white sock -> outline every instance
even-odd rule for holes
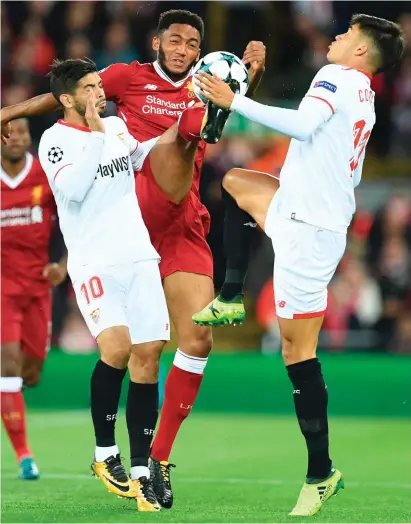
[[[177,349],[173,363],[177,367],[185,371],[190,372],[196,374],[203,374],[206,365],[209,358],[194,357],[186,354],[179,349]]]
[[[22,390],[23,381],[21,377],[1,377],[0,382],[0,388],[1,392],[10,393],[18,392]]]
[[[148,467],[144,466],[133,466],[135,467],[131,467],[130,474],[130,476],[132,480],[136,480],[142,477],[146,477],[148,480],[150,477],[150,471]]]
[[[115,456],[120,453],[119,452],[117,445],[113,445],[115,446],[102,447],[96,446],[95,451],[95,458],[96,462],[102,462],[104,461],[111,456]]]

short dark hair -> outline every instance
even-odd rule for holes
[[[401,28],[398,24],[387,20],[363,14],[354,14],[351,19],[350,26],[358,24],[361,32],[371,39],[375,46],[378,53],[378,62],[376,65],[376,73],[382,72],[398,63],[403,55],[405,48],[405,42],[402,35],[403,35]]]
[[[60,96],[66,93],[73,94],[80,80],[88,74],[97,72],[97,66],[90,58],[78,59],[70,59],[60,60],[56,59],[53,61],[51,70],[48,75],[50,78],[50,85],[51,91],[56,100],[61,104],[60,100]]]
[[[164,12],[160,14],[157,30],[158,35],[168,29],[173,24],[184,24],[189,25],[197,29],[200,35],[201,42],[203,41],[204,35],[204,22],[202,18],[198,15],[194,13],[187,10],[170,10]]]

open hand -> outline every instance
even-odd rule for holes
[[[216,76],[212,76],[204,71],[200,71],[196,76],[195,79],[201,90],[201,94],[217,106],[226,109],[230,109],[230,108],[235,96],[228,84],[224,82]]]
[[[53,286],[57,286],[62,283],[65,279],[67,275],[67,271],[66,267],[62,264],[56,263],[49,263],[44,267],[43,272],[43,277],[47,279]]]

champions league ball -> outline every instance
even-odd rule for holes
[[[248,89],[249,83],[249,79],[248,72],[245,66],[238,57],[231,53],[221,51],[223,52],[213,52],[200,59],[194,68],[193,75],[197,74],[200,71],[204,71],[212,75],[214,74],[222,80],[230,85],[234,92],[243,95],[245,95]],[[200,92],[200,88],[193,81],[193,90],[196,95],[202,102],[206,103],[209,101],[203,97]]]

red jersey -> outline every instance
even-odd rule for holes
[[[192,88],[192,77],[190,72],[185,79],[176,82],[172,81],[156,62],[143,64],[136,61],[129,64],[114,64],[101,71],[100,74],[107,99],[116,102],[118,115],[124,120],[131,134],[139,141],[144,141],[159,136],[174,124],[190,102],[196,102],[196,97]],[[199,196],[199,178],[205,152],[205,143],[201,140],[196,157],[192,190]]]
[[[24,169],[13,179],[1,168],[1,269],[2,293],[13,295],[27,294],[34,295],[39,295],[47,291],[51,285],[42,275],[42,271],[49,261],[49,246],[53,223],[56,217],[56,208],[54,198],[45,174],[41,167],[40,162],[29,153],[26,153],[26,163]]]

